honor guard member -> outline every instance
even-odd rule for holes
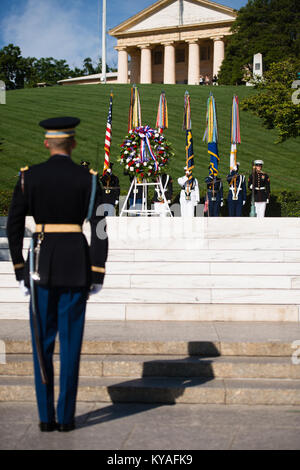
[[[247,195],[245,177],[244,175],[239,174],[239,169],[240,163],[236,163],[237,169],[231,171],[229,175],[227,176],[227,180],[229,185],[228,202],[228,211],[230,217],[242,217],[242,208],[244,204],[245,206]]]
[[[162,191],[160,185],[158,185],[155,188],[154,194],[152,202],[154,206],[155,211],[159,216],[164,217],[167,215],[166,201],[168,205],[172,202],[171,201],[173,194],[173,181],[169,174],[162,174],[161,177]],[[160,180],[158,178],[157,182]]]
[[[101,182],[103,186],[104,215],[109,216],[114,216],[116,213],[116,209],[119,203],[120,190],[120,186],[118,177],[112,173],[113,163],[110,163],[110,168],[107,169],[105,173],[101,178]]]
[[[199,187],[197,179],[194,176],[190,181],[189,178],[191,173],[185,166],[184,168],[185,172],[185,176],[178,178],[178,183],[181,187],[180,197],[181,217],[194,217],[195,212],[195,208],[200,201]]]
[[[208,217],[219,217],[220,209],[223,205],[223,185],[222,181],[219,177],[215,176],[213,177],[209,176],[204,179],[207,185],[208,212]]]
[[[104,218],[97,215],[97,208],[102,202],[102,190],[97,179],[97,173],[74,163],[71,158],[71,154],[76,145],[75,137],[75,128],[81,121],[76,118],[67,117],[50,119],[39,123],[46,131],[44,144],[50,152],[50,158],[44,162],[22,170],[14,191],[7,222],[7,235],[16,277],[25,295],[30,287],[30,322],[32,338],[36,393],[40,420],[40,430],[46,432],[56,430],[69,431],[75,428],[74,422],[80,355],[85,317],[86,303],[89,295],[100,291],[103,283],[108,247]],[[55,338],[58,331],[60,342],[60,389],[55,417],[53,358]],[[32,215],[36,224],[35,232],[31,241],[29,258],[25,263],[22,252],[25,223],[25,218],[28,214]],[[89,220],[91,227],[91,241],[90,248],[82,231],[84,219]],[[104,229],[99,231],[99,225]]]
[[[263,160],[255,160],[252,168],[253,172],[249,177],[248,182],[248,187],[250,190],[254,190],[254,195],[256,214],[258,218],[263,218],[265,215],[266,206],[269,202],[270,196],[270,179],[268,175],[262,171],[262,167],[264,163]],[[253,176],[254,178],[254,184],[253,181]]]

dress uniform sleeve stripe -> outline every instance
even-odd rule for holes
[[[14,267],[15,270],[19,269],[24,268],[25,264],[23,263],[18,263],[20,264],[15,264]]]
[[[103,273],[105,273],[105,268],[101,267],[93,266],[91,266],[91,270],[94,272]]]

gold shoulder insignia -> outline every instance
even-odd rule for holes
[[[28,170],[30,168],[27,166],[19,169],[21,170],[19,171],[23,172]]]
[[[96,175],[98,174],[98,172],[93,170],[94,169],[91,169],[89,170],[91,174]]]

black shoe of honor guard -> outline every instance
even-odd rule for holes
[[[49,423],[41,422],[39,423],[39,427],[41,432],[51,432],[56,430],[57,429],[57,425],[55,421]]]
[[[65,424],[61,424],[57,423],[57,430],[60,432],[67,432],[71,431],[75,429],[75,423],[73,420],[71,423]]]

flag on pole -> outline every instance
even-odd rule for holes
[[[183,130],[186,130],[186,168],[190,173],[188,180],[187,191],[189,194],[192,183],[193,178],[192,171],[194,168],[194,162],[193,141],[191,127],[192,127],[191,116],[191,112],[190,95],[186,90],[184,98],[184,111]]]
[[[107,121],[105,139],[105,143],[104,147],[105,153],[104,163],[103,174],[104,175],[109,168],[110,166],[110,151],[112,132],[112,111],[113,95],[111,92],[110,96],[110,100],[108,117]]]
[[[241,144],[240,130],[239,109],[239,105],[238,96],[234,95],[233,100],[232,106],[231,121],[231,141],[230,164],[230,171],[237,169],[237,144]]]
[[[156,123],[156,127],[159,131],[160,134],[163,133],[163,129],[168,128],[168,116],[167,101],[164,92],[162,92],[160,96],[159,104],[158,109]]]
[[[141,109],[139,93],[138,88],[134,85],[131,89],[131,94],[129,111],[128,126],[128,132],[133,129],[142,125],[141,118]]]
[[[218,145],[217,147],[218,139],[218,132],[217,117],[215,100],[211,92],[207,102],[206,125],[206,129],[204,134],[203,141],[207,140],[208,146],[208,153],[210,157],[209,173],[209,177],[213,178],[218,175],[218,165],[220,160],[218,152]]]

